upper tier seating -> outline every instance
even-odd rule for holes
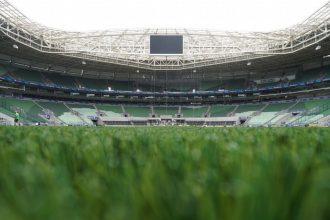
[[[0,75],[9,75],[17,79],[33,82],[52,84],[59,86],[74,88],[80,88],[102,90],[108,90],[109,86],[112,90],[129,91],[135,91],[138,89],[142,91],[153,91],[157,92],[168,91],[174,91],[189,92],[194,89],[197,91],[218,91],[219,89],[232,90],[241,90],[253,88],[266,88],[270,86],[283,85],[289,83],[287,82],[283,82],[262,84],[257,86],[250,83],[255,79],[251,78],[247,79],[241,78],[228,79],[202,80],[190,81],[186,83],[175,83],[172,81],[168,83],[164,82],[154,82],[151,80],[142,81],[126,80],[122,79],[114,80],[98,79],[65,75],[53,72],[27,69],[21,69],[15,66],[13,67],[6,65],[0,65]],[[330,66],[320,68],[297,72],[295,80],[289,82],[290,83],[298,83],[330,78]],[[259,74],[255,76],[257,80],[263,77]]]
[[[296,79],[291,82],[293,83],[298,82],[306,82],[315,80],[323,78],[322,77],[322,71],[321,69],[317,69],[315,70],[310,70],[302,72],[297,73],[296,75]]]
[[[2,76],[6,74],[7,74],[7,70],[3,67],[0,65],[0,76]]]
[[[82,78],[76,78],[76,82],[77,82],[79,87],[82,88],[86,88],[100,90],[108,90],[109,85],[107,80],[102,79],[98,79]]]
[[[45,83],[43,74],[37,71],[34,71],[22,69],[16,69],[18,70],[13,70],[9,71],[11,75],[12,75],[16,78],[27,81],[41,83]]]
[[[79,86],[73,77],[61,75],[53,73],[54,74],[45,74],[45,77],[49,80],[56,85],[72,88],[78,88]]]

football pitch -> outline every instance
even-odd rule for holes
[[[68,219],[73,220],[90,219],[165,220],[171,219],[232,220],[296,220],[321,220],[330,219],[330,130],[317,128],[279,128],[273,129],[221,128],[133,128],[17,127],[0,127],[0,220],[19,220],[23,219],[36,220]]]

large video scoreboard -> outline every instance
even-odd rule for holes
[[[181,35],[151,35],[150,38],[150,54],[157,55],[178,55],[183,54],[183,36]]]

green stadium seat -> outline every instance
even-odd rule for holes
[[[264,125],[271,120],[276,117],[277,113],[278,112],[263,112],[258,115],[251,118],[251,119],[248,123],[249,125],[254,126],[260,126]]]
[[[100,90],[108,90],[108,84],[107,80],[98,79],[84,78],[76,78],[80,85],[84,88]]]
[[[165,115],[163,116],[167,115],[170,115],[174,117],[177,113],[178,115],[179,108],[177,107],[154,107],[154,111],[156,115],[160,116]]]
[[[77,88],[77,84],[74,78],[74,77],[69,76],[65,76],[54,73],[52,74],[45,74],[45,77],[50,81],[56,85],[61,86],[72,88]]]
[[[89,117],[97,116],[97,109],[95,109],[92,105],[82,104],[67,104],[67,106],[71,108],[73,111],[78,112],[80,116],[83,120],[85,122],[90,125],[92,125],[93,124]]]
[[[123,111],[121,107],[122,106],[103,105],[98,105],[100,104],[96,105],[97,109],[102,112],[106,114],[106,116],[111,117],[122,117],[123,113]]]
[[[44,80],[42,73],[41,73],[37,71],[31,70],[17,69],[19,70],[15,70],[11,71],[15,77],[18,77],[19,79],[32,82],[45,83]]]
[[[127,113],[132,117],[149,117],[151,113],[151,108],[149,107],[130,106],[124,106],[125,112],[126,113]]]
[[[213,117],[226,117],[227,115],[235,110],[236,106],[228,105],[219,105],[221,106],[215,105],[217,106],[212,106],[210,112],[210,116]]]
[[[265,112],[278,112],[286,110],[291,107],[294,103],[272,103],[274,104],[270,104],[262,111]]]
[[[182,115],[183,113],[183,117],[190,118],[199,117],[203,117],[206,112],[207,114],[208,107],[182,107],[181,110]]]
[[[22,117],[31,122],[44,122],[46,121],[43,117],[39,116],[44,113],[42,108],[41,108],[32,101],[28,100],[23,100],[12,98],[2,98],[4,97],[0,98],[0,99],[2,103],[2,107],[5,108],[13,113],[17,110],[21,112],[22,113]]]
[[[63,103],[57,102],[44,102],[39,101],[38,104],[44,108],[54,113],[54,115],[66,124],[69,125],[82,125],[83,123],[83,121],[77,116],[73,114],[72,113]]]

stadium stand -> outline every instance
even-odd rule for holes
[[[22,115],[23,119],[34,122],[45,122],[46,120],[41,115],[45,114],[44,113],[42,109],[32,101],[28,100],[22,100],[11,98],[1,98],[1,103],[2,109],[6,109],[7,112],[11,112],[12,113],[8,115],[12,117],[16,110],[17,111]]]
[[[81,120],[87,124],[92,125],[92,122],[89,117],[96,117],[97,115],[97,109],[95,109],[92,105],[82,104],[67,104],[68,108],[70,108],[71,111],[76,113],[76,114]]]
[[[122,107],[120,106],[104,105],[98,104],[94,106],[96,107],[96,108],[100,113],[104,114],[104,116],[116,118],[114,117],[122,117],[123,113],[124,113]]]
[[[7,72],[7,71],[4,67],[0,65],[0,76],[2,76],[6,74]]]
[[[128,116],[135,117],[149,117],[151,113],[151,107],[132,106],[125,106],[124,109],[125,109],[125,113],[127,113],[130,115]]]
[[[156,121],[149,123],[160,123],[160,118],[169,119],[169,117],[175,119],[175,115],[181,115],[182,119],[187,119],[191,125],[203,124],[203,120],[199,122],[188,120],[190,118],[201,118],[210,117],[211,121],[206,123],[212,125],[212,117],[215,121],[219,118],[231,118],[232,116],[246,120],[243,126],[272,126],[316,124],[330,115],[330,98],[305,99],[294,102],[283,102],[255,104],[231,105],[197,106],[192,107],[186,106],[174,107],[176,106],[147,106],[117,105],[89,104],[66,102],[59,102],[40,100],[22,99],[18,99],[10,97],[0,97],[0,115],[4,123],[11,122],[16,110],[20,112],[25,123],[32,123],[39,122],[44,123],[51,122],[54,117],[54,124],[73,125],[93,125],[92,119],[99,117],[106,117],[117,121],[117,125],[124,121],[120,118],[124,118],[127,116],[140,118],[144,120],[136,121],[135,124],[146,124],[149,119],[154,117]],[[126,119],[124,122],[129,124],[130,119]]]
[[[220,105],[221,106],[217,105],[216,106],[212,106],[210,112],[210,116],[213,117],[226,117],[227,115],[235,110],[236,106],[228,105],[230,106]]]
[[[87,88],[101,90],[108,90],[109,85],[107,80],[98,79],[86,78],[76,78],[76,80],[78,84],[79,88]]]
[[[61,31],[56,33],[60,36],[53,39],[53,30],[33,22],[22,14],[6,0],[0,7],[0,95],[4,96],[1,100],[0,112],[4,121],[11,118],[16,110],[21,111],[24,122],[41,122],[52,125],[91,125],[105,117],[109,125],[158,125],[162,123],[187,125],[236,125],[240,123],[244,126],[287,126],[304,125],[312,123],[326,123],[325,117],[330,119],[328,109],[330,90],[330,64],[329,17],[325,15],[328,10],[327,5],[306,20],[312,23],[319,22],[318,26],[301,23],[289,29],[283,29],[280,35],[276,31],[262,34],[254,33],[215,33],[211,31],[147,29],[119,31],[109,30],[106,35],[102,31],[93,33],[98,35],[98,41],[90,33],[76,32],[74,38],[71,32]],[[186,47],[184,56],[150,56],[150,45],[146,44],[155,32],[159,34],[171,34],[194,38],[194,45]],[[303,35],[293,33],[311,33]],[[195,46],[199,45],[198,53]],[[192,42],[182,42],[187,45]]]
[[[38,101],[40,102],[36,102],[45,109],[46,109],[53,113],[55,117],[56,117],[65,124],[70,125],[83,125],[84,123],[84,121],[70,110],[64,103],[58,102],[54,102]]]
[[[18,69],[10,71],[16,78],[27,81],[34,82],[45,83],[43,79],[43,77],[42,73],[37,71],[33,71],[22,69]]]
[[[262,126],[264,125],[276,116],[277,113],[275,112],[261,112],[261,113],[253,117],[252,118],[249,122],[248,124],[251,126]]]
[[[184,116],[182,117],[189,117],[193,118],[204,117],[204,114],[207,114],[208,108],[209,107],[181,107],[181,111],[178,113],[180,113]]]
[[[197,85],[191,84],[186,84],[182,83],[180,84],[166,85],[166,89],[158,85],[134,82],[135,81],[126,81],[91,78],[79,77],[75,77],[68,75],[62,75],[55,73],[49,73],[45,71],[40,71],[8,67],[0,65],[1,76],[6,75],[18,80],[22,80],[30,82],[59,85],[58,86],[62,87],[86,89],[108,90],[109,86],[113,91],[135,91],[138,89],[142,91],[148,91],[159,92],[163,90],[171,91],[190,92],[194,89],[197,91],[217,91],[221,89],[233,91],[241,91],[245,89],[251,89],[251,86],[246,79],[235,79],[219,81],[220,80],[202,82]],[[317,80],[324,80],[328,79],[327,75],[330,75],[329,67],[324,67],[300,72],[296,73],[296,79],[289,82],[282,83],[282,81],[270,83],[261,84],[254,88],[264,89],[266,88],[271,89],[272,87],[292,85],[296,83],[302,83],[313,82]],[[256,79],[251,78],[250,81],[254,81]],[[255,76],[257,80],[260,76]],[[5,69],[11,69],[8,71]]]
[[[254,104],[247,104],[245,105],[240,105],[234,112],[236,116],[243,117],[248,117],[259,111],[263,110],[261,109],[266,105]]]
[[[55,84],[60,86],[72,88],[77,88],[79,87],[76,82],[74,78],[69,76],[60,75],[56,74],[45,74],[45,77]]]
[[[154,108],[154,113],[159,116],[171,116],[173,117],[178,114],[179,110],[179,108],[178,107],[174,107],[168,106],[170,107],[154,107],[153,110]]]

